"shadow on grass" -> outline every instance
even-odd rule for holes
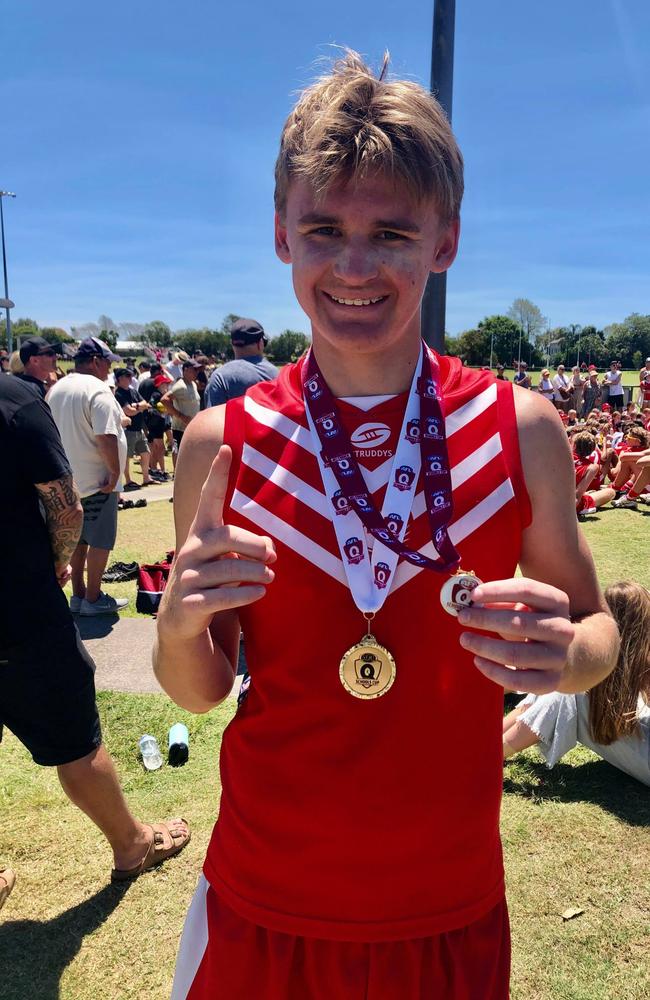
[[[506,767],[503,787],[505,793],[519,795],[540,804],[546,801],[573,802],[589,802],[597,805],[618,817],[622,821],[633,826],[650,826],[650,798],[647,787],[604,761],[591,761],[578,765],[558,763],[551,769],[536,761],[519,759],[511,775]]]
[[[61,975],[79,952],[84,937],[98,929],[121,902],[130,884],[121,885],[107,885],[90,898],[48,921],[28,920],[5,920],[0,926],[0,994],[4,1000],[24,1000],[28,997],[36,997],[40,1000],[59,1000]]]

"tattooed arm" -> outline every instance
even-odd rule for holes
[[[35,486],[44,509],[57,578],[62,587],[69,579],[69,564],[70,558],[75,549],[80,536],[83,522],[83,511],[78,492],[71,475],[49,482],[37,484]]]

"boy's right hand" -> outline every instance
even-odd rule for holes
[[[262,598],[275,575],[270,566],[277,558],[273,540],[238,527],[224,524],[223,513],[232,453],[228,446],[222,446],[213,462],[202,488],[197,511],[184,543],[176,555],[159,611],[159,625],[176,638],[192,639],[206,631],[216,613],[248,605]]]

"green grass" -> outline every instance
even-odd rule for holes
[[[176,708],[165,696],[104,693],[98,696],[106,744],[115,758],[126,795],[135,813],[146,821],[184,814],[193,826],[193,840],[182,856],[124,890],[109,886],[110,853],[99,832],[65,799],[53,771],[36,767],[20,744],[7,731],[0,750],[0,862],[11,862],[18,874],[17,887],[0,917],[0,997],[4,1000],[104,1000],[136,1000],[168,997],[184,914],[194,889],[218,807],[218,756],[221,734],[235,706],[232,701],[206,716],[194,717]],[[650,798],[647,789],[582,749],[574,750],[550,772],[534,750],[520,756],[505,767],[502,828],[513,938],[513,1000],[644,1000],[650,995],[648,897]],[[604,509],[586,520],[583,529],[594,555],[602,586],[626,577],[650,586],[647,534],[650,512]],[[153,560],[173,546],[173,506],[164,501],[119,513],[118,544],[110,560]],[[144,730],[153,732],[163,744],[171,722],[185,720],[191,735],[190,759],[186,767],[147,774],[138,759],[137,740]],[[107,591],[131,597],[130,613],[135,614],[135,582],[106,586]],[[565,922],[560,914],[571,906],[585,910],[581,916]]]

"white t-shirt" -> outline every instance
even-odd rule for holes
[[[169,392],[172,397],[174,406],[180,413],[191,418],[195,416],[200,410],[200,397],[195,382],[186,383],[181,377],[172,387]],[[176,416],[172,414],[172,430],[181,431],[185,431],[186,425]]]
[[[605,373],[605,382],[609,387],[609,396],[623,395],[624,390],[621,383],[622,375],[621,371],[612,371],[611,369]]]
[[[561,392],[560,391],[560,386],[566,390],[571,390],[570,381],[565,373],[558,373],[553,377],[552,382],[554,390],[554,400],[562,402],[566,401]]]
[[[95,439],[96,435],[114,435],[117,439],[120,470],[124,470],[127,453],[126,437],[121,424],[122,411],[107,383],[101,381],[94,376],[73,372],[56,383],[48,393],[47,400],[61,436],[64,448],[72,469],[75,482],[82,498],[97,492],[108,481],[109,473]],[[122,487],[121,475],[113,491],[119,491]]]

